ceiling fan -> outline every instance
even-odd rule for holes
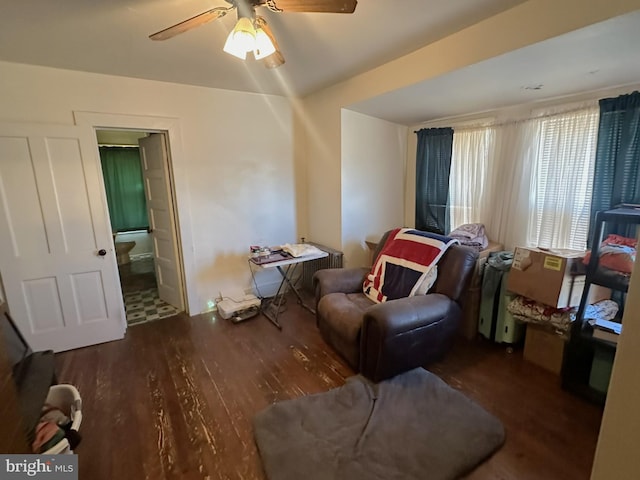
[[[332,13],[353,13],[358,0],[225,0],[231,6],[216,7],[148,36],[153,40],[165,40],[222,17],[234,9],[237,9],[238,21],[226,41],[224,51],[245,60],[247,53],[253,51],[255,58],[262,61],[267,68],[275,68],[285,63],[284,59],[273,34],[264,17],[256,15],[255,8],[264,6],[274,12],[309,12]]]

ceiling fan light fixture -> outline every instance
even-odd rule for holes
[[[257,7],[266,7],[271,11],[277,13],[287,12],[318,13],[353,13],[357,4],[357,0],[226,0],[227,6],[215,7],[194,16],[155,33],[149,36],[151,40],[166,40],[195,28],[223,17],[233,10],[237,10],[238,20],[228,37],[222,50],[245,61],[248,52],[253,52],[255,58],[260,61],[265,67],[271,69],[279,67],[286,62],[279,48],[278,43],[265,19],[256,13]]]
[[[275,53],[276,49],[273,43],[269,37],[264,30],[260,26],[256,30],[255,42],[254,55],[256,60],[262,59],[274,53]]]
[[[244,17],[240,17],[234,28],[227,38],[223,49],[225,52],[244,60],[246,57],[247,52],[253,51],[256,43],[256,32],[251,19]]]

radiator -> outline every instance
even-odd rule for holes
[[[343,265],[343,252],[333,249],[329,247],[311,242],[306,242],[328,253],[327,257],[309,261],[303,263],[302,280],[302,288],[313,294],[313,276],[316,271],[329,268],[341,268]]]

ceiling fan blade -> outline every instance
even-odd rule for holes
[[[233,7],[217,7],[197,15],[177,24],[155,33],[149,36],[150,39],[155,40],[165,40],[212,21],[225,16]]]
[[[274,53],[262,59],[261,61],[265,67],[271,69],[276,68],[284,64],[285,60],[279,48],[277,41],[274,36],[272,31],[264,18],[260,16],[256,16],[256,25],[261,28],[269,38],[273,44],[276,50]]]
[[[337,13],[353,13],[357,4],[357,0],[269,0],[265,3],[274,10],[280,10],[284,12],[314,12]]]

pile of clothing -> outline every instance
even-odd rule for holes
[[[485,228],[484,224],[478,223],[474,223],[470,224],[465,224],[461,225],[452,231],[448,236],[451,238],[457,239],[462,245],[471,247],[479,251],[480,251],[488,247],[489,242],[485,232]]]
[[[635,262],[637,251],[637,243],[635,239],[613,234],[610,234],[601,244],[599,250],[599,266],[616,272],[623,275],[630,275],[632,271]],[[591,257],[591,251],[587,253],[583,260],[584,264],[588,265]]]
[[[523,322],[551,326],[561,335],[567,335],[569,331],[571,324],[576,318],[577,308],[573,307],[563,308],[556,308],[548,306],[522,296],[516,296],[507,306],[507,310],[513,315],[515,319]],[[604,320],[614,320],[619,308],[617,303],[612,300],[603,300],[585,308],[584,319],[593,325],[597,319]]]
[[[60,408],[49,404],[45,404],[42,409],[41,416],[35,431],[35,437],[32,443],[32,449],[34,453],[41,454],[53,447],[66,438],[69,443],[70,448],[74,450],[81,440],[80,434],[76,430],[72,429],[72,419],[67,416]]]

